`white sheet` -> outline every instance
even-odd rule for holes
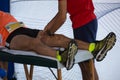
[[[63,65],[55,58],[47,56],[40,55],[35,53],[36,52],[28,51],[14,50],[10,50],[4,47],[0,47],[0,50],[7,52],[11,54],[18,55],[26,55],[35,56],[40,57],[38,56],[45,58],[46,58],[57,61],[58,65],[58,69],[61,68],[63,68]],[[83,50],[78,50],[78,51],[75,57],[75,63],[77,63],[85,61],[93,58],[93,56],[89,51]]]

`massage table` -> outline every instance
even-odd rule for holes
[[[35,54],[37,53],[30,51],[26,51],[14,50],[8,49],[4,47],[0,47],[0,61],[6,62],[10,62],[19,63],[24,65],[25,75],[26,73],[26,79],[28,80],[32,80],[33,72],[34,65],[39,66],[47,67],[52,68],[56,68],[57,70],[57,80],[62,80],[62,76],[61,69],[65,67],[56,59],[51,57]],[[75,57],[75,61],[76,65],[77,63],[85,61],[93,58],[93,56],[89,51],[83,50],[78,50],[78,51]],[[30,66],[30,71],[28,71],[28,66],[27,68],[28,63]]]

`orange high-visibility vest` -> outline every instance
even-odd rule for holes
[[[2,38],[1,41],[0,46],[5,46],[5,43],[7,38],[9,34],[10,33],[6,30],[5,26],[10,23],[13,22],[17,22],[17,21],[13,16],[8,13],[1,11],[0,12],[0,34]]]

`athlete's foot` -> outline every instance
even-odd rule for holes
[[[75,59],[76,58],[74,58],[78,50],[78,48],[76,42],[73,40],[71,40],[69,44],[67,49],[61,54],[62,59],[61,63],[63,63],[63,65],[67,68],[65,69],[69,70],[73,67]]]
[[[105,57],[107,53],[111,48],[112,50],[112,48],[115,44],[116,40],[116,36],[115,33],[112,32],[108,34],[104,39],[100,41],[96,41],[95,43],[96,47],[95,45],[95,50],[92,52],[94,56],[96,59],[96,61],[102,61]]]

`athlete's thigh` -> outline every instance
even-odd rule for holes
[[[12,32],[8,37],[6,41],[6,47],[14,49],[20,49],[25,50],[30,49],[32,44],[36,38],[37,34],[38,34],[39,30],[37,30],[26,28],[20,27],[22,28],[19,28]]]
[[[12,49],[26,50],[30,50],[32,45],[33,47],[34,45],[33,46],[34,38],[30,37],[26,35],[15,35],[17,36],[13,37],[10,43],[10,46],[8,46]]]

